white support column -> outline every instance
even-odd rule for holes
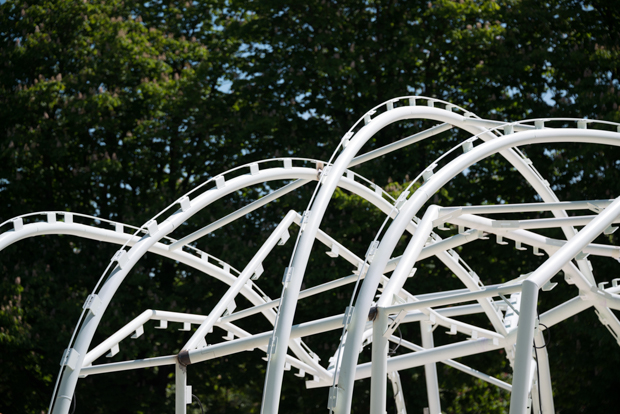
[[[528,279],[523,282],[522,289],[521,303],[517,333],[516,351],[510,408],[510,414],[526,414],[531,383],[532,367],[532,356],[534,332],[537,316],[536,312],[539,286]]]
[[[191,403],[191,391],[189,391],[189,402],[187,398],[188,393],[187,380],[187,374],[186,367],[181,364],[177,361],[175,365],[175,414],[186,414],[186,408],[187,404]]]
[[[438,379],[436,364],[437,363],[433,362],[424,365],[427,390],[427,394],[430,414],[441,414],[441,410],[440,401]],[[420,325],[422,342],[422,346],[426,349],[430,349],[434,348],[434,342],[433,338],[432,325],[430,321],[422,321]]]
[[[404,398],[402,386],[399,375],[398,371],[394,371],[387,374],[392,384],[393,393],[396,406],[396,414],[407,414]]]
[[[387,357],[389,340],[383,335],[386,331],[388,320],[388,315],[385,309],[381,308],[377,308],[377,315],[373,325],[371,382],[370,409],[370,414],[386,414],[387,385]]]
[[[537,367],[539,374],[540,394],[539,398],[541,399],[542,407],[542,413],[555,413],[551,377],[547,349],[543,335],[540,329],[535,333],[535,344],[537,347]]]

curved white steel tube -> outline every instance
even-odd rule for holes
[[[619,220],[620,201],[560,202],[542,176],[516,147],[534,143],[585,142],[619,146],[619,133],[587,129],[587,121],[578,121],[578,129],[545,129],[545,120],[512,123],[484,120],[440,100],[421,97],[402,97],[377,106],[358,121],[344,137],[331,162],[301,159],[278,159],[282,167],[265,168],[264,161],[235,168],[195,188],[177,201],[181,208],[163,221],[159,217],[172,211],[173,203],[132,235],[73,223],[71,213],[64,213],[66,223],[56,222],[58,213],[47,212],[48,222],[24,224],[29,214],[13,219],[14,230],[0,234],[0,249],[23,238],[43,234],[70,234],[124,245],[114,259],[115,266],[99,289],[92,292],[99,306],[87,312],[72,348],[67,351],[57,400],[53,402],[53,412],[66,414],[81,370],[84,374],[176,363],[167,356],[141,361],[128,361],[83,368],[116,343],[117,336],[111,337],[94,350],[85,354],[106,307],[133,265],[148,251],[185,263],[232,286],[209,316],[199,317],[203,324],[184,348],[190,364],[256,346],[265,351],[269,359],[261,412],[277,414],[284,369],[290,364],[315,377],[308,387],[323,386],[339,375],[338,386],[330,391],[330,409],[343,414],[350,411],[354,379],[372,376],[371,412],[382,413],[385,406],[387,376],[398,388],[398,370],[423,365],[430,369],[441,360],[505,347],[509,360],[517,342],[511,413],[522,413],[531,386],[532,370],[536,365],[541,377],[541,403],[545,411],[554,410],[546,352],[541,353],[537,365],[530,361],[537,292],[560,269],[564,270],[567,281],[580,289],[580,296],[555,308],[539,317],[549,327],[593,305],[600,319],[620,344],[620,322],[609,309],[620,309],[620,287],[604,288],[604,284],[596,285],[586,254],[620,258],[620,248],[591,243],[593,239]],[[225,263],[222,268],[180,248],[283,195],[313,180],[320,180],[305,216],[291,212],[240,274],[233,275]],[[533,187],[544,203],[510,206],[429,207],[421,221],[414,217],[437,190],[468,166],[497,152],[504,156]],[[453,126],[475,135],[461,144],[465,153],[446,163],[457,147],[445,153],[422,173],[425,183],[407,199],[406,193],[393,203],[380,187],[346,169],[449,130]],[[506,244],[502,238],[514,240],[519,250],[522,242],[533,247],[533,255],[542,249],[551,257],[530,276],[524,276],[502,287],[484,287],[475,273],[450,249],[484,237],[484,231],[496,234],[498,244]],[[343,336],[335,362],[326,370],[297,336],[337,329],[339,316],[292,327],[297,300],[357,281],[362,284],[352,312],[346,311]],[[364,258],[359,257],[318,228],[337,186],[367,199],[387,215],[383,227]],[[269,181],[297,180],[180,240],[167,244],[161,240],[211,203],[239,189]],[[291,272],[285,279],[281,299],[269,300],[248,278],[258,269],[279,238],[289,238],[282,232],[294,221],[301,227],[291,260]],[[472,341],[435,348],[426,334],[424,351],[387,358],[387,341],[398,323],[417,320],[423,325],[440,326],[472,336]],[[418,261],[435,254],[467,287],[457,293],[443,292],[417,297],[403,288]],[[346,277],[301,291],[301,285],[315,239],[326,245],[330,256],[343,258],[358,268],[355,276]],[[429,119],[441,124],[368,153],[357,155],[368,140],[387,125],[405,119]],[[495,332],[459,322],[432,308],[462,298],[477,300],[476,311],[483,309]],[[500,292],[519,292],[521,288],[519,330],[508,323],[491,296]],[[471,214],[531,211],[540,207],[552,212],[556,219],[496,221]],[[274,331],[252,335],[229,323],[261,312],[274,326]],[[198,343],[215,323],[240,339],[196,349]],[[473,229],[443,240],[431,230],[444,221]],[[239,294],[248,298],[254,307],[221,318],[224,307]],[[373,362],[357,366],[357,356],[363,340],[373,341]],[[567,241],[546,238],[529,230],[548,227],[561,228]],[[405,231],[413,234],[403,256],[392,257],[396,244]],[[376,306],[379,317],[374,323],[366,322],[378,284],[384,285]],[[597,216],[568,218],[566,209],[593,209]],[[417,313],[392,321],[386,316],[401,309],[419,309]],[[440,411],[436,392],[430,392],[429,405],[432,411]],[[185,414],[182,391],[177,392],[177,414]],[[232,172],[247,168],[248,174],[228,179]],[[396,404],[404,410],[402,393]],[[413,106],[417,101],[426,101],[427,106]],[[299,167],[299,163],[312,164],[315,168]],[[373,119],[374,111],[388,109]],[[299,359],[286,355],[289,348]],[[429,376],[432,389],[437,377]],[[579,233],[573,227],[586,225]],[[472,146],[479,138],[484,144]],[[445,165],[435,173],[436,164]]]

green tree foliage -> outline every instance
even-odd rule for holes
[[[446,99],[484,117],[513,120],[525,117],[582,117],[620,121],[618,7],[603,1],[555,0],[543,3],[530,0],[352,1],[310,0],[303,2],[229,0],[136,2],[115,0],[73,1],[8,1],[0,6],[0,222],[28,211],[73,211],[139,225],[208,177],[252,160],[289,155],[326,159],[345,132],[365,111],[392,97],[417,94]],[[116,247],[69,237],[48,236],[20,241],[0,254],[0,411],[37,413],[46,409],[60,359],[78,317],[81,304],[114,253]],[[614,411],[615,372],[620,360],[616,343],[589,310],[554,329],[549,353],[559,412]],[[134,270],[107,311],[95,343],[147,308],[207,313],[225,288],[176,263],[147,255]],[[620,151],[578,144],[555,147],[539,145],[523,149],[562,199],[618,197]],[[158,412],[171,409],[172,371],[167,367],[87,378],[78,383],[78,410],[97,412]],[[211,412],[259,412],[265,365],[256,351],[220,359],[190,371],[191,384]],[[433,202],[444,204],[536,201],[533,190],[498,156],[479,163],[434,196]],[[304,189],[198,243],[199,247],[231,263],[245,263],[288,208],[302,210],[310,194]],[[449,131],[431,140],[355,168],[395,195],[430,162],[464,136]],[[338,191],[322,227],[362,255],[384,217],[359,198]],[[465,377],[440,371],[445,412],[504,412],[508,395]],[[489,253],[480,257],[477,244],[458,252],[486,282],[498,283],[534,269],[531,256],[484,244]],[[151,330],[146,341],[135,341],[120,348],[123,359],[175,353],[188,337]],[[282,412],[317,412],[327,404],[324,390],[307,390],[293,375],[284,385]],[[229,201],[215,204],[177,232],[184,235],[262,195],[268,188],[259,187],[232,195]],[[422,263],[410,291],[420,292],[458,286],[441,265],[429,258]],[[345,288],[315,302],[301,302],[295,319],[300,321],[341,312],[351,288]],[[324,256],[313,258],[306,284],[313,285],[340,276],[351,269]],[[401,373],[410,412],[419,412],[425,406],[422,370]],[[279,294],[279,273],[290,252],[290,246],[276,249],[260,285],[270,296]],[[428,124],[413,122],[389,126],[363,149],[371,150],[411,134]],[[502,355],[471,357],[466,363],[493,375],[511,371]],[[574,288],[561,283],[552,294],[541,295],[541,311],[577,294]],[[307,340],[325,362],[332,353],[336,334]],[[597,280],[616,272],[612,263],[593,260]],[[367,381],[356,388],[356,408],[366,408]],[[243,328],[256,332],[270,328],[263,320]],[[405,327],[403,334],[417,341],[417,329]],[[617,244],[617,235],[606,241]]]

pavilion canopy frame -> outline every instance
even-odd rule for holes
[[[267,414],[278,413],[283,373],[295,366],[308,388],[325,387],[329,413],[349,414],[355,381],[371,377],[370,414],[385,413],[388,382],[393,386],[398,413],[407,413],[398,371],[424,366],[429,413],[441,413],[436,363],[440,362],[511,392],[510,414],[555,412],[547,350],[542,346],[534,357],[531,344],[544,345],[542,331],[592,306],[602,322],[620,344],[620,323],[611,310],[620,310],[618,278],[607,288],[607,281],[595,281],[588,255],[620,259],[620,247],[594,243],[599,234],[609,234],[620,221],[620,199],[560,201],[547,182],[517,147],[529,144],[576,142],[620,146],[620,126],[609,122],[575,119],[560,119],[562,127],[552,128],[553,119],[536,119],[509,123],[482,119],[460,107],[433,98],[410,96],[392,99],[368,111],[344,136],[329,160],[279,158],[243,165],[210,179],[183,196],[140,227],[75,213],[55,211],[24,214],[0,225],[0,250],[25,238],[47,234],[66,234],[121,245],[86,301],[63,359],[50,405],[52,414],[68,414],[78,379],[91,375],[165,365],[175,365],[175,414],[184,414],[191,399],[191,387],[187,385],[188,366],[254,348],[265,352],[268,361],[261,412]],[[91,342],[109,303],[135,265],[148,251],[183,264],[227,284],[228,289],[207,316],[147,309],[94,348]],[[300,187],[316,183],[316,189],[304,211],[288,211],[242,271],[192,246],[195,241]],[[431,205],[418,217],[430,198],[449,181],[475,163],[499,152],[534,189],[542,202],[510,205],[448,206]],[[426,167],[396,199],[350,168],[432,137],[451,128],[459,128],[471,135]],[[364,257],[360,257],[319,227],[337,187],[362,197],[386,215]],[[492,237],[502,246],[514,241],[516,250],[531,248],[532,255],[549,257],[533,272],[503,284],[486,286],[453,249],[471,242]],[[166,328],[169,322],[183,323],[183,330],[195,330],[178,355],[94,364],[102,355],[115,356],[123,339],[141,337],[149,320],[159,321],[159,328]],[[286,185],[191,234],[176,240],[168,235],[209,205],[241,189],[273,181],[289,181]],[[463,289],[418,295],[404,289],[405,282],[416,272],[416,262],[435,255],[464,285]],[[341,314],[299,324],[293,323],[297,302],[346,285],[353,286],[349,303],[343,303]],[[288,267],[284,268],[281,297],[271,300],[258,286],[264,263],[275,246],[286,243],[292,225],[299,227]],[[301,290],[312,248],[318,242],[326,246],[328,256],[348,261],[356,270],[335,280]],[[503,349],[513,369],[512,385],[453,360],[460,357]],[[361,148],[376,134],[391,123],[407,120],[431,120],[438,124],[396,142],[360,155]],[[555,284],[549,280],[561,270],[567,282],[579,288],[579,295],[538,316],[537,303],[539,290],[551,290]],[[336,330],[343,331],[336,351],[326,367],[300,338]],[[269,332],[248,332],[234,323],[261,313],[274,328]],[[491,219],[495,213],[551,212],[553,218],[513,220]],[[421,345],[394,334],[402,323],[420,323]],[[434,332],[439,325],[450,334],[464,334],[469,339],[435,347]],[[459,321],[459,316],[485,313],[493,330]],[[544,237],[534,230],[555,227],[563,230],[564,240]],[[206,339],[216,326],[228,332],[223,342],[207,344]],[[432,229],[453,224],[459,231],[444,240]],[[358,355],[363,346],[372,346],[372,362],[358,364]],[[395,257],[396,244],[406,232],[411,236],[403,254]],[[392,357],[388,343],[397,341],[407,352]],[[252,306],[237,311],[235,298],[245,297]],[[589,210],[595,214],[571,216],[566,212]]]

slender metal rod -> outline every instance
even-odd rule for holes
[[[349,167],[353,167],[389,153],[405,147],[448,130],[454,126],[444,123],[432,127],[427,130],[423,131],[402,139],[393,143],[356,157],[349,163]]]
[[[310,182],[311,180],[298,179],[267,195],[214,222],[195,232],[173,243],[169,246],[169,250],[174,250],[182,246],[192,242],[236,220],[241,217],[246,215],[257,209]]]
[[[186,414],[186,410],[187,404],[192,401],[187,401],[187,368],[179,363],[177,362],[175,365],[175,414]]]
[[[494,377],[490,376],[463,364],[451,359],[441,360],[440,362],[446,365],[480,379],[489,383],[497,386],[507,391],[511,391],[512,387],[511,385]],[[417,351],[423,351],[426,349],[401,338],[392,335],[389,340],[394,343],[399,343],[402,347]]]
[[[484,289],[479,291],[453,294],[444,295],[446,296],[422,300],[416,302],[385,307],[390,314],[396,314],[402,310],[410,311],[425,308],[429,308],[471,301],[486,297],[499,296],[499,294],[505,295],[521,291],[521,284],[514,284],[516,285],[501,286]]]
[[[222,297],[206,319],[202,323],[183,347],[179,355],[180,361],[186,365],[191,364],[191,358],[189,358],[189,351],[197,347],[197,345],[213,327],[213,326],[251,277],[257,272],[263,261],[276,245],[281,238],[283,233],[289,228],[297,214],[296,212],[291,210],[282,220],[245,268],[234,283]],[[262,274],[262,266],[260,271]]]
[[[512,213],[535,212],[559,210],[569,211],[570,210],[582,210],[589,209],[595,206],[603,209],[613,202],[613,199],[602,199],[604,200],[551,202],[512,204],[486,205],[473,206],[451,207],[443,208],[440,214],[445,214],[454,210],[460,209],[462,214],[489,214]]]
[[[441,410],[439,390],[439,385],[436,364],[435,362],[431,362],[424,365],[427,391],[427,397],[429,406],[430,414],[441,414]],[[426,349],[430,349],[434,348],[432,325],[429,321],[425,321],[420,324],[422,346]]]
[[[388,372],[387,370],[388,339],[383,335],[387,328],[388,320],[387,312],[378,307],[376,317],[373,323],[372,346],[372,369],[371,382],[370,405],[370,414],[385,414],[387,393],[387,378]]]
[[[528,279],[523,282],[523,287],[521,299],[515,356],[514,369],[510,407],[510,414],[525,414],[528,403],[529,394],[531,386],[532,366],[532,355],[534,332],[536,325],[537,311],[536,313],[539,287],[535,282]]]
[[[388,359],[388,371],[399,371],[422,366],[428,363],[439,362],[448,359],[456,358],[493,351],[501,348],[501,346],[493,344],[492,340],[484,338],[446,345],[423,351],[411,353],[394,357]],[[355,378],[357,380],[371,377],[371,363],[366,363],[356,366]]]
[[[550,367],[549,364],[547,347],[543,336],[540,329],[538,329],[535,334],[535,345],[537,349],[536,353],[537,357],[537,367],[539,375],[540,393],[539,398],[541,399],[542,409],[542,413],[555,413]]]

